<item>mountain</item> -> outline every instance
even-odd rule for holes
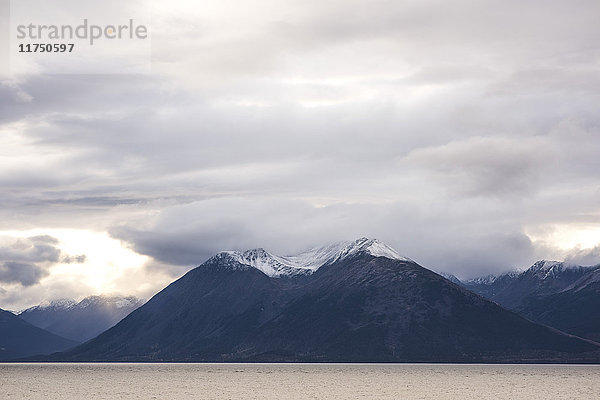
[[[597,341],[600,340],[600,266],[588,267],[570,265],[564,262],[542,260],[537,262],[527,270],[520,273],[513,273],[492,277],[480,278],[464,282],[465,287],[533,321],[551,326],[569,333]]]
[[[73,347],[79,343],[58,336],[30,324],[22,320],[10,312],[0,309],[0,361],[5,361],[40,354],[48,354]]]
[[[73,361],[181,361],[302,362],[471,362],[600,361],[600,345],[533,323],[473,293],[422,267],[374,239],[361,238],[357,240],[314,249],[296,256],[282,257],[273,255],[262,249],[219,253],[171,284],[112,328],[88,342],[70,351],[52,356],[50,360]]]
[[[522,315],[533,320],[579,336],[600,342],[600,268],[591,271],[568,288],[557,293],[544,296],[533,296],[523,301],[518,310]]]
[[[510,309],[517,309],[527,296],[542,296],[560,292],[568,287],[589,272],[590,268],[579,266],[573,266],[563,262],[542,260],[537,262],[524,272],[511,272],[497,276],[491,275],[486,277],[473,279],[463,283],[465,287]]]
[[[63,337],[82,343],[98,335],[114,325],[145,302],[140,299],[133,297],[105,296],[90,296],[78,302],[70,299],[57,300],[27,309],[20,313],[19,317],[33,325]]]

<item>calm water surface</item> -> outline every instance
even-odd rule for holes
[[[358,364],[116,364],[0,364],[0,399],[9,399],[256,399],[462,399],[600,399],[600,366],[528,365],[494,365],[398,364],[376,365]]]

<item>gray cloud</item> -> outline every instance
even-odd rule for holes
[[[83,263],[86,259],[86,255],[73,256],[63,255],[58,247],[59,241],[54,237],[47,235],[41,235],[27,238],[0,237],[0,283],[12,284],[16,283],[25,286],[31,286],[39,283],[41,279],[49,275],[51,267],[58,262],[69,263]]]
[[[366,235],[378,237],[424,265],[466,276],[526,266],[546,253],[559,254],[558,244],[532,242],[524,233],[547,225],[580,222],[600,224],[600,158],[598,95],[600,75],[594,66],[599,56],[598,1],[580,1],[576,6],[559,1],[506,2],[356,1],[309,1],[296,4],[245,2],[235,14],[217,6],[199,9],[174,1],[153,22],[153,76],[92,75],[35,75],[4,81],[0,88],[0,130],[3,140],[0,161],[0,227],[6,231],[34,226],[108,230],[140,253],[153,257],[148,268],[177,274],[222,249],[264,247],[283,254],[330,241]],[[35,265],[70,258],[52,251],[55,245],[38,241],[27,258],[11,247],[0,247],[0,261]]]
[[[135,221],[128,225],[122,225],[111,230],[114,236],[128,243],[138,252],[152,257],[160,262],[164,270],[169,270],[175,277],[191,267],[198,265],[219,251],[229,249],[239,250],[260,247],[281,255],[292,254],[318,245],[365,236],[376,237],[391,245],[402,253],[429,268],[451,272],[463,277],[502,271],[515,266],[523,267],[535,262],[536,248],[529,238],[520,231],[519,225],[509,221],[498,223],[499,215],[490,216],[488,220],[472,214],[468,204],[450,210],[442,203],[430,202],[426,205],[430,212],[423,213],[423,205],[405,203],[348,205],[340,204],[317,208],[304,202],[290,200],[246,199],[238,198],[209,200],[166,208],[155,218],[142,224]]]
[[[555,164],[551,161],[557,158],[559,151],[547,139],[538,137],[524,138],[516,136],[511,138],[501,137],[472,137],[465,140],[431,148],[424,148],[413,151],[403,160],[407,165],[416,164],[431,172],[435,182],[468,195],[478,195],[482,196],[529,195],[536,192],[544,181],[542,176],[554,173]]]
[[[58,262],[60,254],[60,250],[55,246],[59,243],[56,239],[50,236],[37,236],[33,237],[13,240],[6,238],[2,242],[12,241],[1,247],[0,248],[0,260],[24,262]]]
[[[49,274],[48,270],[42,266],[30,263],[10,262],[0,262],[0,282],[7,283],[18,283],[24,286],[30,286],[38,283],[41,279]]]
[[[55,238],[48,236],[36,236],[32,237],[14,240],[9,238],[3,238],[2,242],[6,243],[0,247],[0,282],[7,283],[18,283],[24,286],[30,286],[38,283],[41,279],[49,274],[49,266],[53,263],[59,262],[60,250],[55,247],[58,242]]]
[[[589,249],[575,249],[571,251],[566,255],[565,260],[570,263],[577,265],[600,265],[600,245]]]
[[[73,256],[66,255],[68,256],[63,256],[60,261],[65,264],[82,264],[86,262],[87,258],[88,257],[84,254],[81,255]]]

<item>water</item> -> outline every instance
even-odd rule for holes
[[[369,364],[0,364],[0,399],[60,399],[64,400],[101,399],[279,399],[462,399],[600,399],[600,366],[554,365],[519,365]]]

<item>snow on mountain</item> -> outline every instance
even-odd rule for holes
[[[100,333],[114,325],[131,312],[143,304],[143,300],[130,296],[128,297],[101,295],[87,297],[78,302],[70,299],[58,299],[50,302],[46,301],[41,304],[22,311],[19,315],[24,321],[55,334],[79,342],[84,342],[96,336]]]
[[[404,261],[413,262],[408,258],[402,256],[393,249],[375,239],[361,238],[356,240],[339,242],[327,246],[314,248],[296,255],[284,256],[273,255],[261,248],[244,251],[223,251],[208,261],[232,261],[239,264],[256,268],[271,277],[307,275],[311,274],[324,265],[333,263],[353,256],[360,253],[366,253],[376,257],[384,257]]]
[[[591,270],[590,267],[575,265],[565,262],[542,260],[537,262],[522,274],[528,274],[540,280],[555,279],[566,273],[586,272]]]
[[[467,284],[480,285],[491,285],[501,278],[512,278],[516,279],[520,276],[529,276],[539,280],[544,280],[558,277],[565,272],[574,271],[584,271],[589,269],[589,267],[574,265],[564,262],[545,260],[541,260],[534,263],[530,268],[523,270],[515,270],[497,275],[493,274],[474,278],[463,281]]]
[[[515,270],[516,271],[511,271],[503,273],[498,275],[492,274],[475,278],[469,279],[464,281],[465,284],[472,285],[482,285],[486,286],[493,285],[497,281],[502,278],[516,278],[523,272]]]
[[[209,260],[232,261],[241,265],[255,268],[261,271],[270,277],[289,276],[308,274],[312,272],[312,269],[296,265],[288,260],[284,257],[277,256],[270,253],[261,248],[241,252],[237,251],[228,251],[222,252]]]
[[[139,299],[134,297],[129,296],[131,297],[127,297],[116,299],[114,302],[116,308],[119,309],[125,308],[129,308],[137,306],[139,307],[140,304],[144,302]]]
[[[68,309],[77,306],[77,301],[70,299],[58,299],[50,301],[46,300],[40,303],[40,305],[32,308],[47,309],[56,309],[54,310],[63,309]]]
[[[574,290],[574,291],[578,292],[592,284],[600,282],[600,264],[590,268],[592,270],[587,274],[586,274],[581,278],[565,289],[564,291]]]
[[[370,239],[365,237],[352,241],[345,241],[332,244],[327,246],[314,248],[294,256],[283,257],[294,266],[302,268],[308,268],[315,271],[321,266],[351,257],[359,253],[364,252],[373,256],[412,262],[409,258],[402,256],[389,246],[380,242],[376,239]]]
[[[62,311],[74,309],[85,309],[91,306],[101,306],[118,308],[131,307],[139,307],[144,301],[132,296],[127,297],[100,295],[96,296],[90,296],[85,298],[79,302],[73,299],[58,299],[50,301],[46,300],[42,301],[38,306],[34,306],[22,311],[17,314],[21,314],[35,310],[46,311]]]
[[[465,281],[465,283],[469,284],[486,285],[490,285],[492,284],[498,279],[499,275],[490,274],[488,275],[471,279]]]
[[[546,279],[550,277],[555,277],[559,273],[564,270],[565,265],[562,262],[545,260],[542,260],[535,263],[531,266],[527,272],[532,274],[542,280]]]
[[[541,271],[547,271],[551,270],[555,267],[560,265],[563,264],[562,262],[549,260],[542,260],[535,262],[530,268],[530,270]]]
[[[450,273],[448,273],[432,270],[432,271],[450,281],[456,284],[460,284],[459,285],[462,283],[460,279],[459,279],[454,275]]]
[[[84,299],[77,304],[77,308],[86,308],[92,306],[100,306],[118,309],[129,307],[138,307],[144,302],[140,299],[132,296],[123,297],[119,296],[98,295],[96,296],[90,296]]]

